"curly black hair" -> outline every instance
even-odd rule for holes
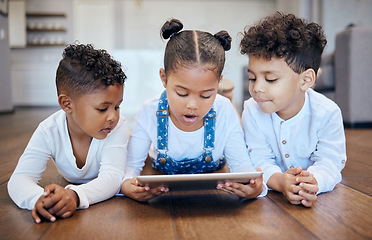
[[[250,56],[262,57],[268,60],[272,58],[283,58],[291,69],[296,73],[300,73],[310,68],[317,72],[320,65],[321,57],[324,48],[327,42],[321,26],[313,22],[309,23],[305,20],[299,18],[292,14],[288,14],[286,15],[280,12],[276,12],[276,13],[261,20],[255,25],[251,27],[246,27],[240,45],[242,54],[246,54]]]
[[[123,85],[126,78],[126,74],[122,71],[121,64],[113,59],[105,50],[95,50],[92,45],[88,44],[87,45],[81,44],[69,44],[64,50],[63,55],[63,59],[61,60],[57,69],[56,77],[57,95],[64,93],[71,96],[78,96],[91,93],[99,89],[104,89],[111,85]]]
[[[213,35],[207,32],[195,30],[186,30],[182,31],[183,25],[179,19],[172,19],[164,23],[161,29],[161,37],[164,39],[170,39],[167,44],[164,57],[164,68],[166,73],[174,71],[179,67],[191,67],[200,64],[206,65],[211,70],[216,72],[218,76],[220,76],[224,67],[225,59],[225,51],[228,51],[231,47],[231,36],[225,31],[221,31]]]

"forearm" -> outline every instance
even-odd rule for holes
[[[276,191],[281,192],[283,191],[282,182],[282,174],[284,173],[278,173],[280,172],[276,173],[275,173],[268,179],[267,184],[268,187]]]
[[[43,188],[38,185],[37,184],[37,180],[30,177],[22,176],[16,176],[18,177],[13,177],[9,180],[8,185],[8,191],[9,195],[15,204],[19,207],[25,209],[32,210],[34,207],[36,202],[43,193],[44,192]]]
[[[79,202],[78,208],[83,209],[87,208],[91,205],[95,203],[103,201],[115,195],[119,191],[122,179],[122,176],[112,173],[110,174],[105,174],[100,176],[88,183],[79,185],[69,185],[65,187],[68,189],[74,190],[78,196]]]

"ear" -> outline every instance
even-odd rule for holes
[[[71,113],[72,111],[72,102],[70,97],[64,94],[62,94],[58,96],[58,102],[62,110],[66,112],[67,113]]]
[[[218,82],[220,83],[223,77],[223,75],[221,74],[219,79]]]
[[[301,74],[302,76],[302,80],[301,89],[304,91],[308,90],[307,89],[312,87],[315,83],[316,77],[315,71],[311,68],[306,70]]]
[[[165,71],[162,67],[159,72],[160,77],[164,87],[165,89],[167,85],[167,76]]]

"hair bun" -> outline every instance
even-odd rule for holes
[[[172,19],[166,22],[165,22],[161,29],[161,36],[165,39],[169,39],[172,34],[177,33],[182,30],[183,26],[183,25],[180,20],[176,19]]]
[[[232,39],[228,33],[227,31],[222,30],[215,34],[214,35],[214,36],[221,44],[224,50],[227,51],[231,49],[231,43]]]

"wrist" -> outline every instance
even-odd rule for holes
[[[76,204],[76,208],[79,206],[80,202],[79,197],[77,193],[78,192],[76,192],[72,189],[67,189],[70,193],[70,195]]]
[[[267,187],[268,187],[274,190],[279,192],[283,192],[283,177],[284,173],[278,172],[276,173],[274,173],[269,179],[267,183]]]

